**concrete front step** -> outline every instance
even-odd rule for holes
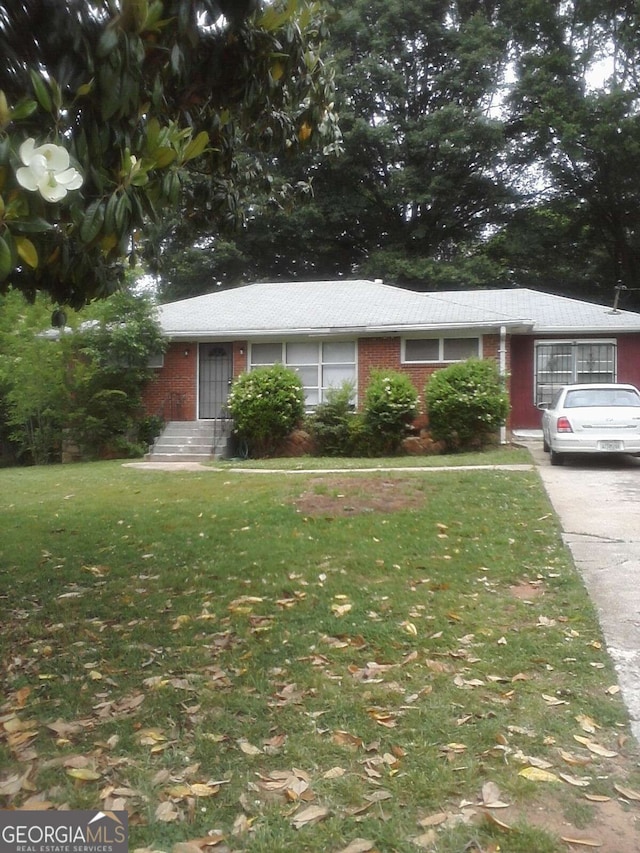
[[[202,461],[227,455],[227,438],[230,433],[231,423],[227,421],[204,421],[202,422],[171,422],[165,425],[164,429],[145,458],[151,461]]]
[[[188,453],[160,453],[154,452],[145,455],[145,461],[154,462],[206,462],[211,461],[216,457],[211,453],[204,454]]]

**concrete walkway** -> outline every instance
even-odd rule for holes
[[[614,662],[622,694],[630,715],[631,728],[636,740],[640,741],[640,460],[627,457],[616,458],[610,457],[569,461],[563,466],[551,466],[540,442],[535,442],[530,447],[544,486],[561,524],[564,540],[570,551],[596,609],[609,653]]]

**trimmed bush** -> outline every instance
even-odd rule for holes
[[[353,382],[345,382],[339,387],[330,388],[327,392],[325,402],[317,406],[313,414],[308,419],[307,424],[314,441],[317,455],[335,457],[352,455],[352,430],[355,416],[353,403],[354,387]]]
[[[425,390],[425,402],[429,419],[429,428],[433,438],[444,442],[448,450],[477,448],[486,445],[506,419],[509,408],[508,396],[496,363],[490,360],[470,359],[439,370],[430,377]]]
[[[299,378],[296,373],[280,364],[261,368],[241,375],[235,380],[228,399],[228,409],[235,422],[235,432],[240,439],[246,442],[248,451],[251,456],[265,456],[272,455],[283,441],[300,422],[304,414],[304,391]]]
[[[418,395],[414,385],[406,375],[395,371],[373,370],[365,394],[363,413],[364,426],[371,439],[371,450],[375,453],[385,454],[396,453],[407,434],[407,426],[417,414]]]

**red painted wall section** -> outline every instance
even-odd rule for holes
[[[640,335],[618,335],[617,361],[618,371],[617,377],[619,382],[628,383],[632,384],[640,388]]]
[[[552,337],[515,336],[512,340],[512,368],[510,386],[510,391],[512,410],[511,418],[514,425],[522,429],[541,429],[541,413],[534,404],[534,341],[550,340],[567,340],[567,334]],[[621,334],[616,336],[606,335],[601,337],[609,341],[614,336],[617,340],[617,381],[634,385],[640,388],[640,336],[636,334]],[[584,335],[585,340],[597,340],[599,336],[593,335]],[[581,340],[578,336],[571,340]]]
[[[144,391],[143,402],[147,414],[160,416],[166,421],[191,421],[197,419],[197,367],[198,345],[194,342],[170,343],[165,353],[163,367],[154,371],[154,376]]]
[[[521,429],[541,429],[541,413],[533,403],[534,395],[534,339],[530,337],[513,336],[511,340],[511,371],[509,387],[511,406],[511,421],[514,426]]]

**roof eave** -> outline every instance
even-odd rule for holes
[[[480,321],[468,323],[391,324],[359,326],[321,327],[301,327],[266,329],[189,330],[163,330],[164,335],[172,340],[241,340],[255,338],[276,338],[303,336],[317,337],[346,336],[356,335],[361,336],[401,336],[408,333],[426,332],[477,331],[494,332],[503,327],[512,332],[532,331],[533,321],[520,319],[505,321]]]

